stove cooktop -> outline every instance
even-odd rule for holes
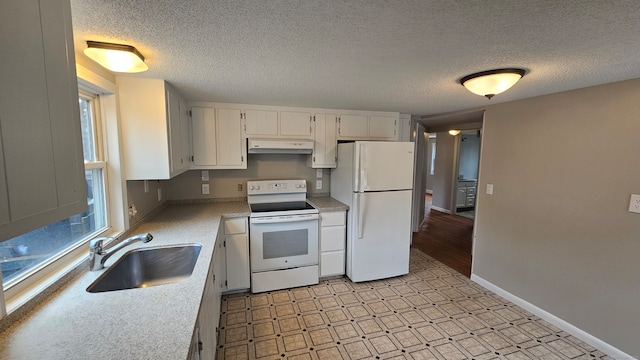
[[[292,211],[290,212],[305,210],[314,210],[316,209],[305,201],[294,201],[292,202],[284,202],[266,203],[250,204],[250,208],[252,213],[262,213],[275,212]]]

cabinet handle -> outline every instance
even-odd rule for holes
[[[198,343],[198,351],[201,352],[203,351],[203,343],[204,342],[200,341]]]

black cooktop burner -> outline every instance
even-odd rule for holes
[[[284,211],[293,211],[315,209],[305,201],[296,201],[294,202],[288,202],[268,203],[250,204],[251,211],[255,213],[267,212]]]

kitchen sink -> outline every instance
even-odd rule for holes
[[[87,288],[88,292],[94,293],[137,288],[143,288],[178,282],[191,276],[201,249],[201,244],[188,244],[182,245],[142,248],[128,251]]]

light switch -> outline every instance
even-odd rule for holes
[[[631,196],[629,208],[628,212],[639,213],[640,213],[640,195],[636,194],[632,194]]]
[[[319,179],[321,179],[323,175],[323,169],[317,169],[316,172],[316,177]]]
[[[210,194],[209,184],[202,184],[202,194],[206,195],[209,194]]]
[[[486,194],[488,195],[492,195],[493,193],[493,184],[487,184],[486,187]]]

